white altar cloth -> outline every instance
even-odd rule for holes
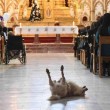
[[[16,36],[18,34],[78,34],[78,27],[76,26],[20,26],[15,28],[15,32]]]

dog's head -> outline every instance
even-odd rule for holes
[[[65,84],[62,80],[62,77],[59,81],[55,81],[54,79],[53,84],[54,85],[50,86],[50,91],[51,89],[52,94],[62,96],[62,97],[66,95],[67,93],[67,85],[65,81]]]

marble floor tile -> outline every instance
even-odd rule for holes
[[[20,63],[17,59],[15,60],[11,60],[9,64],[10,65],[0,65],[0,110],[109,110],[110,108],[110,78],[101,78],[97,75],[92,74],[84,65],[82,65],[80,61],[75,58],[73,53],[32,53],[34,54],[28,53],[27,56],[27,64],[25,65],[20,64]],[[46,68],[49,68],[51,73],[52,79],[58,79],[61,77],[60,70],[60,66],[64,64],[64,70],[66,79],[71,80],[75,82],[81,86],[85,85],[90,89],[86,92],[86,96],[84,97],[76,97],[66,98],[61,100],[55,101],[49,101],[48,98],[49,98],[51,94],[49,88],[48,82],[48,78],[46,72]]]

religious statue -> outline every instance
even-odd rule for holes
[[[30,16],[29,21],[41,20],[41,18],[40,9],[37,1],[35,0],[34,0],[32,6],[32,8]]]

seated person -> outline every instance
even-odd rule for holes
[[[20,50],[9,50],[10,59],[14,57],[16,58],[16,55],[17,57],[20,53]],[[10,37],[16,37],[13,32],[14,31],[9,31],[8,34],[8,40],[9,38]]]
[[[110,36],[110,13],[105,13],[102,18],[102,22],[100,26],[99,26],[97,31],[96,34],[95,39],[96,43],[97,47],[96,45],[97,49],[96,47],[97,55],[99,52],[98,47],[99,41],[99,37],[102,36]],[[108,48],[107,46],[106,48]]]

